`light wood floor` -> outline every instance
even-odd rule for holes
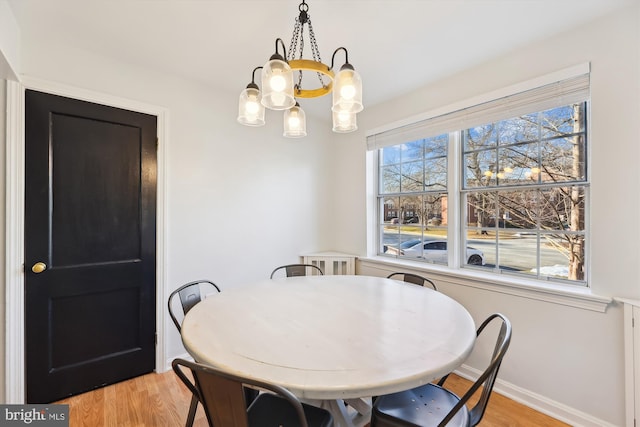
[[[178,380],[173,371],[160,374],[153,373],[56,402],[70,405],[70,427],[149,427],[184,426],[191,396],[185,386]],[[495,393],[494,392],[480,426],[486,427],[527,426],[561,427],[567,425]],[[458,377],[452,376],[447,382],[447,387],[460,395],[469,382]],[[199,407],[194,427],[206,427],[207,423],[201,407]]]

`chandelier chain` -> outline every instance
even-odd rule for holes
[[[299,58],[303,60],[304,42],[304,21],[301,25],[301,30],[299,35],[300,37],[299,54]],[[301,69],[298,73],[298,85],[297,85],[299,89],[302,89],[302,83],[303,73]]]
[[[322,63],[319,50],[318,45],[316,41],[314,31],[309,17],[308,23],[310,42],[312,53],[313,59],[318,62]],[[321,86],[325,88],[325,83],[324,83],[322,74],[318,72],[317,75],[319,79]]]
[[[287,60],[291,60],[295,59],[295,51],[298,44],[299,35],[301,32],[301,27],[300,29],[301,24],[299,20],[297,18],[296,21],[294,28],[290,45],[289,50],[289,52]]]
[[[300,58],[302,58],[302,49],[304,45],[303,34],[303,25],[300,19],[296,17],[294,28],[290,45],[289,50],[289,57],[287,58],[289,61],[295,59],[297,49],[300,41]],[[301,89],[302,81],[302,71],[298,71],[298,84],[296,85],[298,89]]]
[[[295,60],[298,53],[299,59],[303,59],[305,43],[304,36],[304,27],[307,23],[312,57],[314,61],[322,63],[318,46],[309,16],[305,14],[302,18],[296,18],[291,40],[289,48],[287,60]],[[296,86],[298,89],[302,89],[303,70],[298,70],[298,81]],[[321,87],[327,87],[323,79],[322,73],[318,72],[315,74],[317,74]]]

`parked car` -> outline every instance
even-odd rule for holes
[[[447,263],[447,240],[437,240],[433,239],[427,240],[412,239],[401,243],[398,247],[387,245],[385,247],[385,253],[415,258],[425,259],[436,262]],[[484,265],[485,263],[483,252],[468,246],[466,252],[467,264],[474,265]]]

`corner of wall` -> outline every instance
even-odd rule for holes
[[[6,142],[6,84],[5,80],[0,78],[0,242],[6,242],[5,217],[6,202],[5,185],[5,180]],[[1,324],[5,326],[5,290],[6,286],[5,277],[5,245],[0,245],[0,314]],[[5,329],[3,326],[0,330],[0,384],[5,384]],[[5,387],[0,387],[0,402],[5,402]]]

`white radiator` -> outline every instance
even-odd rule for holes
[[[330,252],[320,252],[301,255],[302,262],[306,264],[311,264],[317,266],[323,271],[325,275],[355,275],[355,262],[356,256],[342,253],[328,251]]]
[[[626,427],[632,427],[636,426],[636,421],[640,415],[640,301],[636,300],[622,299],[616,299],[624,303],[624,317],[625,369],[625,387]]]

